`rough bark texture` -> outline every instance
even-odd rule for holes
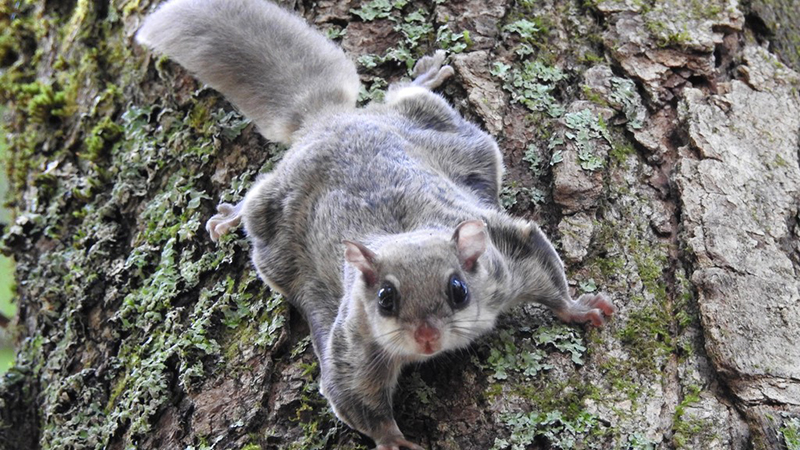
[[[508,171],[502,202],[516,214],[538,220],[561,249],[575,292],[601,290],[610,294],[620,312],[602,331],[562,325],[539,306],[524,306],[502,320],[496,332],[463,351],[405,371],[395,401],[396,417],[409,438],[433,449],[588,448],[799,449],[800,435],[800,104],[796,32],[800,14],[791,1],[682,0],[648,1],[461,0],[358,3],[324,0],[286,4],[331,34],[361,66],[364,99],[379,98],[387,83],[405,77],[414,59],[439,47],[449,49],[457,75],[442,91],[459,110],[498,138]],[[317,390],[318,370],[301,317],[258,280],[248,261],[246,238],[237,232],[212,245],[202,227],[218,200],[238,201],[258,172],[268,171],[285,150],[263,140],[217,93],[203,87],[176,64],[149,54],[131,42],[142,17],[159,3],[146,0],[0,1],[0,96],[9,103],[6,124],[16,220],[4,235],[4,248],[17,259],[18,361],[0,384],[0,449],[105,448],[366,448],[371,442],[337,422]]]

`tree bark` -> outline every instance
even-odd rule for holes
[[[603,330],[563,325],[539,306],[525,305],[503,319],[495,332],[468,349],[404,371],[395,398],[395,414],[406,437],[430,449],[587,448],[800,448],[800,102],[795,41],[784,29],[800,22],[791,2],[576,0],[467,0],[371,2],[285,2],[335,39],[360,66],[365,100],[379,99],[387,84],[405,78],[415,58],[446,48],[457,74],[440,91],[466,116],[497,137],[508,172],[501,202],[516,215],[537,220],[560,248],[574,292],[608,292],[620,311]],[[15,220],[3,237],[3,247],[17,262],[16,364],[0,382],[0,449],[123,448],[368,448],[372,442],[338,422],[318,391],[318,368],[302,317],[261,282],[250,265],[246,238],[241,231],[212,244],[202,227],[219,201],[238,202],[258,173],[269,171],[286,149],[265,141],[219,94],[199,84],[178,65],[135,46],[132,37],[144,16],[160,3],[143,0],[88,1],[0,0],[0,96],[10,105],[5,122]]]

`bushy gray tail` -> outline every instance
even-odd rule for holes
[[[138,42],[174,59],[204,82],[223,94],[257,125],[261,133],[269,140],[290,143],[295,132],[313,115],[330,108],[355,108],[360,83],[355,66],[337,45],[309,26],[299,17],[265,0],[172,0],[163,5],[145,20],[136,37]]]

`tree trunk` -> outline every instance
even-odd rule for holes
[[[465,350],[404,371],[395,400],[395,416],[409,439],[433,449],[616,448],[800,448],[800,99],[798,74],[782,63],[798,64],[796,31],[800,15],[792,2],[580,0],[478,0],[341,2],[322,0],[287,4],[340,42],[362,72],[364,101],[380,98],[385,85],[406,76],[413,60],[438,48],[448,49],[456,75],[441,91],[462,113],[498,138],[508,172],[501,200],[514,214],[537,220],[558,245],[575,292],[600,290],[609,294],[620,311],[606,327],[599,330],[561,324],[542,308],[527,304],[504,318],[494,333]],[[265,141],[219,94],[199,84],[178,65],[135,46],[131,36],[156,3],[145,0],[0,0],[0,96],[10,104],[6,122],[15,221],[4,236],[5,250],[17,260],[17,361],[0,385],[0,447],[7,449],[130,448],[367,448],[373,443],[338,422],[317,390],[318,368],[302,317],[258,279],[249,262],[247,241],[241,231],[212,244],[202,227],[218,201],[238,201],[259,172],[267,172],[286,150]]]

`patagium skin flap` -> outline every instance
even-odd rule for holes
[[[568,291],[563,264],[551,243],[535,223],[513,218],[498,203],[503,171],[501,155],[493,138],[462,118],[440,95],[431,92],[454,73],[441,50],[416,62],[413,81],[391,85],[385,101],[356,109],[359,80],[355,66],[337,46],[292,13],[264,0],[171,0],[146,19],[136,37],[138,42],[177,61],[200,79],[223,94],[254,122],[267,139],[292,145],[274,171],[260,177],[239,205],[221,204],[206,226],[213,240],[242,223],[252,244],[252,260],[261,278],[298,308],[308,321],[321,370],[321,390],[339,419],[373,439],[380,450],[422,448],[406,440],[392,416],[392,395],[401,367],[466,345],[493,328],[498,314],[520,303],[533,301],[548,306],[561,320],[601,326],[615,308],[604,295],[586,294],[573,301]]]

